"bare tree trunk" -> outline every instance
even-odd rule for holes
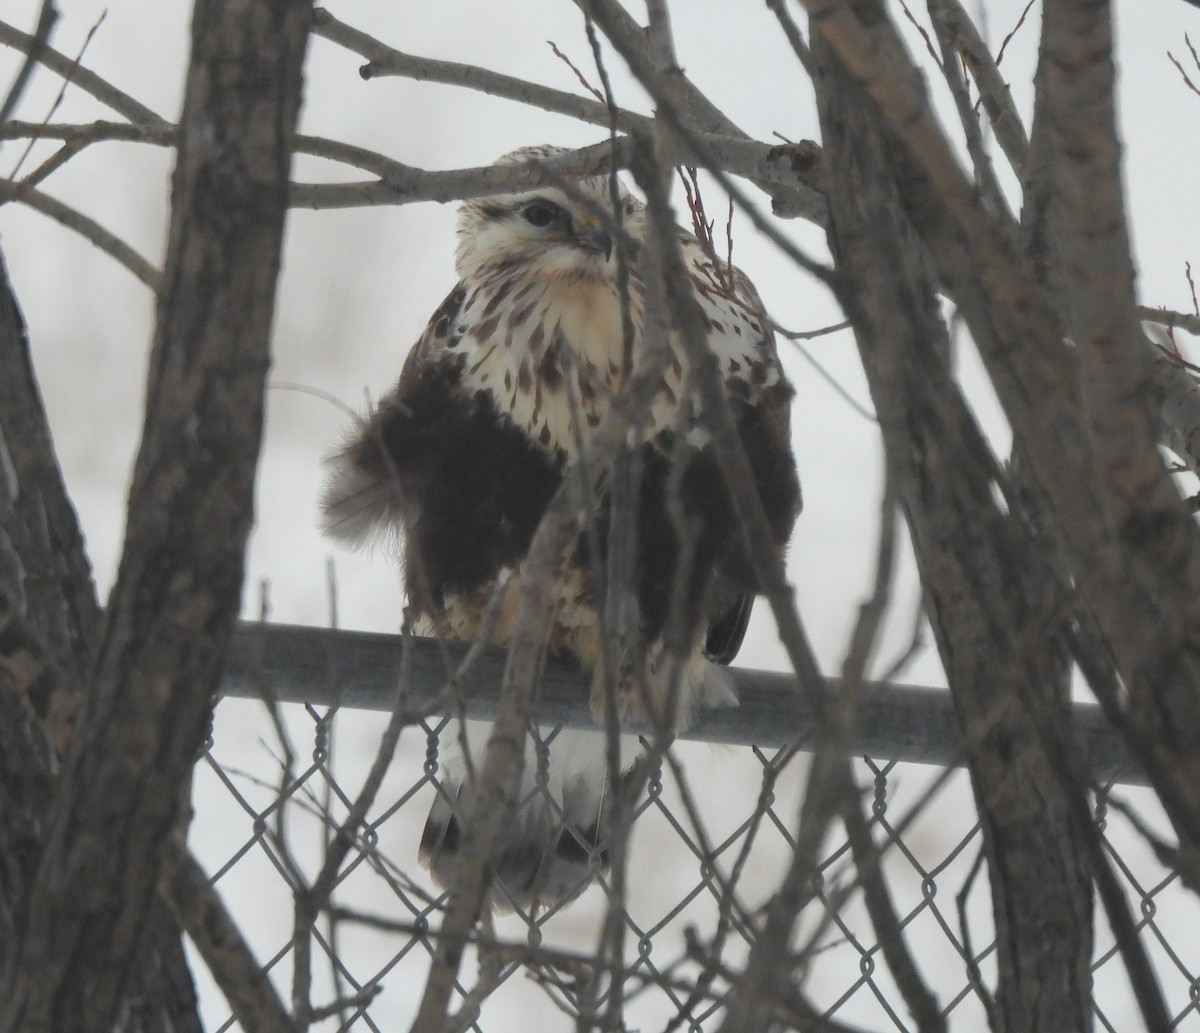
[[[1091,881],[1077,816],[1087,812],[1084,786],[1071,780],[1051,755],[1040,726],[1065,719],[1061,658],[1052,649],[1056,595],[1038,589],[1052,583],[1040,544],[993,502],[994,461],[949,372],[947,334],[920,241],[904,218],[894,184],[896,161],[870,101],[816,33],[813,45],[819,106],[826,151],[830,242],[841,277],[842,302],[852,319],[884,438],[887,459],[897,476],[925,587],[926,604],[968,745],[972,780],[983,825],[998,941],[998,1007],[990,1009],[993,1028],[1006,1031],[1090,1030]]]
[[[28,871],[20,899],[6,898],[15,948],[4,956],[1,1029],[107,1031],[117,1025],[138,1029],[174,995],[189,1006],[172,1028],[197,1028],[190,987],[179,987],[178,937],[168,956],[148,948],[162,946],[165,911],[156,896],[170,837],[185,814],[184,799],[239,604],[245,540],[249,532],[279,256],[310,9],[302,0],[274,0],[250,5],[201,0],[194,10],[192,57],[181,123],[168,251],[150,370],[146,419],[131,495],[122,564],[98,640],[96,604],[45,434],[27,467],[30,488],[52,494],[55,506],[45,506],[49,538],[74,546],[59,560],[52,549],[34,554],[58,562],[58,598],[27,610],[44,622],[56,662],[64,643],[93,645],[95,659],[76,647],[62,683],[48,660],[39,690],[51,703],[32,704],[0,760],[4,776],[21,769],[20,750],[30,754],[12,834],[25,837],[25,864],[40,849],[36,872]],[[60,712],[70,710],[70,682],[87,684],[57,783],[51,784],[54,738],[66,738]],[[0,707],[21,717],[11,681],[0,687]],[[155,988],[158,1000],[145,999],[146,984]]]
[[[0,969],[10,961],[19,920],[41,845],[41,826],[51,800],[58,743],[66,740],[86,655],[86,631],[72,619],[67,592],[72,592],[90,615],[82,622],[93,632],[98,611],[87,562],[79,545],[79,530],[56,465],[28,351],[25,328],[4,267],[0,262],[0,462],[0,714]],[[79,567],[65,578],[55,577],[56,567],[66,568]]]
[[[3,264],[0,260],[0,431],[0,450],[7,461],[0,501],[0,894],[0,972],[7,971],[38,862],[45,820],[52,802],[61,746],[67,741],[101,617],[75,514],[65,491],[35,381],[24,325]],[[152,916],[144,962],[135,974],[125,1026],[133,1033],[199,1033],[195,995],[177,927],[159,907]]]
[[[1200,618],[1200,538],[1159,455],[1158,388],[1138,322],[1113,102],[1114,44],[1108,0],[1045,0],[1034,122],[1028,141],[999,71],[958,0],[929,0],[929,15],[962,126],[946,132],[881,0],[803,0],[814,26],[812,53],[781,0],[767,0],[817,89],[825,151],[808,142],[782,147],[747,138],[676,65],[666,3],[648,3],[646,27],[617,0],[574,0],[647,90],[657,114],[648,117],[469,65],[403,54],[322,12],[317,31],[370,61],[364,71],[454,83],[659,140],[666,160],[704,165],[739,202],[728,172],[768,190],[778,214],[803,214],[827,226],[838,273],[828,279],[853,320],[889,463],[887,496],[902,499],[937,640],[967,745],[993,903],[998,977],[994,1000],[967,966],[996,1031],[1090,1031],[1093,891],[1105,906],[1149,1030],[1171,1027],[1155,977],[1089,811],[1086,776],[1066,722],[1068,645],[1152,780],[1188,858],[1200,839],[1197,623]],[[240,595],[285,204],[320,207],[444,200],[535,186],[605,166],[607,145],[541,164],[431,173],[335,140],[301,139],[302,148],[378,177],[378,181],[287,185],[308,19],[307,0],[198,0],[185,108],[177,128],[44,44],[0,24],[0,44],[18,45],[129,120],[84,126],[5,123],[0,138],[59,139],[78,147],[103,139],[179,146],[169,252],[163,276],[107,231],[25,182],[0,182],[0,201],[17,200],[64,220],[161,292],[146,415],[118,584],[102,615],[40,404],[20,316],[0,264],[0,1031],[199,1031],[196,1003],[178,931],[186,927],[246,1031],[302,1029],[335,1009],[313,1007],[311,943],[386,765],[375,767],[311,887],[297,892],[293,1020],[196,862],[180,852],[191,771]],[[918,1031],[938,1033],[948,1018],[908,944],[846,761],[819,753],[793,859],[740,976],[714,962],[697,994],[728,974],[727,1028],[837,1028],[802,996],[792,947],[829,822],[841,814],[882,954]],[[496,734],[482,769],[484,820],[472,824],[416,1028],[471,1022],[487,980],[457,1015],[450,1014],[464,956],[475,946],[490,864],[513,800],[562,543],[577,532],[576,500],[562,492],[537,537],[525,585]],[[1022,474],[1012,478],[995,460],[952,373],[939,291],[959,306],[1013,429]],[[658,318],[700,342],[682,272],[668,261],[675,230],[655,186],[645,260]],[[649,365],[592,437],[579,469],[607,467],[657,387]],[[960,67],[964,54],[1023,190],[1020,224],[996,178]],[[780,573],[771,567],[770,593],[802,681],[820,681]],[[742,470],[724,423],[712,423],[727,468]],[[1172,430],[1190,441],[1198,419],[1189,403]],[[635,139],[613,144],[617,164],[633,162]],[[790,243],[749,205],[752,219],[787,250]],[[862,646],[849,686],[861,683],[870,649]],[[609,952],[614,980],[624,961],[616,937]],[[624,921],[618,880],[611,929]],[[792,247],[798,267],[829,274]],[[961,130],[972,170],[949,138]]]

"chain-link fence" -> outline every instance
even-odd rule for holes
[[[466,1030],[570,1030],[605,1013],[616,994],[625,1030],[716,1029],[725,996],[763,926],[764,909],[789,864],[808,757],[793,747],[725,746],[681,741],[652,775],[636,806],[621,919],[623,959],[616,977],[596,957],[614,886],[605,872],[572,904],[492,916],[460,971],[458,1007]],[[197,774],[192,844],[285,996],[293,985],[293,890],[313,879],[372,762],[387,716],[362,710],[227,698],[218,706],[211,744]],[[424,699],[409,701],[412,717],[314,934],[313,995],[318,1029],[393,1030],[409,1028],[424,988],[445,899],[416,859],[422,827],[438,789],[439,763],[458,733],[458,722]],[[863,757],[854,766],[904,936],[951,1029],[985,1029],[994,977],[992,913],[973,800],[965,772],[950,768]],[[888,968],[859,892],[848,843],[830,838],[791,943],[797,960],[793,1026],[802,1029],[915,1030]],[[1166,828],[1150,790],[1119,783],[1095,798],[1095,814],[1177,1029],[1200,1029],[1200,945],[1194,933],[1200,909],[1145,833]],[[344,683],[347,697],[395,677],[395,663],[371,664],[339,647],[349,640],[303,633],[275,638],[250,631],[242,637],[230,684],[237,691],[328,699]],[[1142,1020],[1104,919],[1098,916],[1094,968],[1097,1026],[1110,1030],[1141,1028]],[[953,757],[957,744],[926,739],[943,731],[936,693],[925,697],[930,712],[886,733],[904,756]],[[206,1023],[213,1030],[237,1028],[216,992],[207,995]],[[759,697],[740,706],[742,723],[772,725]],[[1091,753],[1128,774],[1128,766],[1107,739]],[[398,663],[395,643],[374,643]],[[487,710],[487,692],[469,696]]]

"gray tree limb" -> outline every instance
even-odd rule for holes
[[[1125,682],[1145,708],[1116,702],[1109,718],[1120,724],[1155,785],[1182,841],[1194,845],[1200,835],[1200,750],[1195,723],[1184,716],[1200,707],[1200,668],[1188,629],[1200,625],[1200,596],[1193,589],[1196,530],[1181,501],[1160,486],[1134,500],[1124,484],[1113,498],[1105,484],[1125,464],[1123,448],[1103,458],[1090,440],[1074,349],[1066,339],[1066,323],[1019,252],[1018,229],[973,203],[973,190],[926,105],[893,27],[885,21],[863,26],[839,0],[810,0],[814,22],[869,93],[910,161],[899,179],[901,202],[929,248],[944,289],[959,304],[1040,492],[1048,501],[1060,548]],[[1101,461],[1115,464],[1107,476],[1094,468]],[[1138,461],[1144,476],[1152,461],[1142,453]],[[1128,396],[1127,405],[1140,409],[1145,400]]]
[[[70,739],[99,629],[100,613],[76,516],[66,493],[36,385],[25,328],[3,265],[0,261],[0,424],[0,799],[0,980],[6,979],[16,961],[21,927],[25,922],[63,752]],[[195,996],[177,928],[163,910],[156,908],[148,924],[146,950],[130,981],[129,995],[147,1006],[125,1011],[129,1033],[199,1033]]]
[[[141,955],[170,836],[181,815],[181,791],[188,782],[239,604],[245,540],[252,520],[252,496],[289,170],[311,8],[298,0],[242,5],[220,0],[200,0],[193,14],[193,49],[182,118],[166,269],[151,360],[146,421],[134,475],[124,550],[83,712],[71,743],[16,954],[4,981],[0,1027],[7,1031],[69,1030],[110,1031]]]

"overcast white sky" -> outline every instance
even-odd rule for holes
[[[121,540],[124,498],[138,433],[153,312],[152,296],[131,275],[72,233],[17,205],[0,207],[0,242],[25,314],[61,460],[81,516],[102,594],[111,583]],[[429,206],[294,213],[289,223],[275,338],[273,382],[317,387],[356,407],[386,391],[430,313],[453,283],[453,207]],[[1121,107],[1129,203],[1143,303],[1190,309],[1184,265],[1200,258],[1196,172],[1200,151],[1200,97],[1187,89],[1166,53],[1186,58],[1185,32],[1200,42],[1200,12],[1179,0],[1118,2]],[[341,626],[386,632],[397,628],[401,606],[395,571],[382,556],[339,552],[321,539],[314,525],[322,456],[339,440],[345,417],[327,402],[280,388],[271,394],[246,597],[248,612],[257,612],[257,583],[269,582],[272,619],[321,625],[328,620],[325,557],[336,559]],[[806,499],[789,566],[811,639],[827,671],[837,670],[855,612],[872,575],[880,463],[875,431],[784,344],[780,346],[795,387],[794,434]],[[466,91],[397,79],[361,80],[358,58],[318,38],[310,46],[302,130],[368,147],[427,169],[480,165],[520,145],[542,142],[577,145],[599,140],[602,130]],[[578,83],[545,43],[552,39],[587,72],[593,67],[577,9],[565,0],[500,4],[483,0],[331,4],[334,15],[412,53],[483,65],[572,91]],[[744,130],[762,140],[818,137],[811,89],[763,4],[690,0],[673,4],[678,53],[689,75]],[[72,55],[105,10],[83,63],[168,119],[178,115],[188,48],[187,4],[145,0],[61,0],[56,46]],[[171,162],[165,151],[125,143],[92,147],[49,180],[46,191],[90,214],[157,263],[163,253]],[[829,296],[740,218],[735,220],[734,258],[756,283],[775,319],[792,328],[816,328],[841,319]],[[1003,61],[1018,107],[1028,119],[1038,25],[1036,6]],[[845,333],[812,342],[811,351],[848,392],[868,403],[852,339]],[[999,450],[1007,444],[1003,421],[968,349],[961,357],[962,376]],[[740,662],[757,668],[782,665],[773,631],[760,614]],[[905,641],[917,589],[909,568],[897,586],[898,613],[888,634],[885,658]],[[995,48],[1019,18],[1024,0],[987,2],[985,29]],[[31,120],[45,116],[60,84],[52,75],[39,74],[18,115]],[[81,93],[69,89],[55,122],[114,117]],[[608,56],[619,102],[646,110],[617,57]],[[337,180],[358,177],[315,160],[300,160],[296,178]],[[37,0],[7,0],[3,18],[25,29],[35,22]],[[906,677],[915,683],[940,684],[937,660],[928,650]],[[825,254],[821,234],[809,225],[786,227],[813,254]],[[7,142],[0,151],[0,174],[10,174],[23,146]],[[0,50],[0,86],[7,84],[20,59]],[[50,151],[42,146],[21,167],[27,171]],[[709,194],[709,214],[724,209],[715,190]]]

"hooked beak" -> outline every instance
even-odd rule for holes
[[[582,246],[587,249],[603,253],[606,260],[611,257],[613,245],[611,236],[605,228],[599,227],[581,235],[579,239]]]

